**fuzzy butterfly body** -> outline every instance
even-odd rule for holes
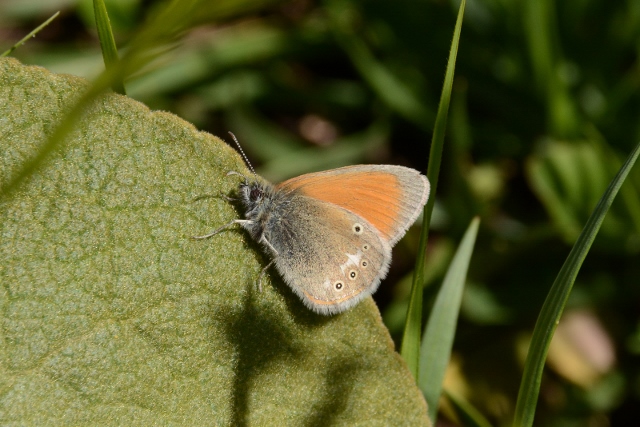
[[[428,179],[415,170],[399,166],[383,165],[361,165],[308,174],[293,178],[275,186],[257,177],[240,184],[240,197],[245,209],[245,220],[233,220],[247,230],[253,238],[261,244],[272,258],[276,268],[285,281],[309,308],[321,314],[329,315],[347,310],[374,292],[387,273],[391,259],[391,249],[418,217],[429,195]],[[209,237],[219,231],[201,237]]]

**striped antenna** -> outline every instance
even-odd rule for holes
[[[234,134],[230,131],[228,133],[230,134],[238,148],[245,162],[255,176],[257,176],[257,175],[253,167],[249,161],[242,148],[238,140]]]

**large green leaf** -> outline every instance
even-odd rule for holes
[[[0,310],[0,424],[39,425],[329,425],[428,425],[426,405],[404,362],[397,353],[371,299],[342,315],[325,317],[309,312],[273,272],[259,293],[255,285],[264,258],[241,230],[230,230],[203,242],[189,237],[205,233],[239,215],[220,195],[233,192],[239,177],[225,177],[228,170],[247,172],[238,155],[219,139],[196,129],[171,114],[155,112],[124,96],[109,93],[93,103],[68,137],[45,157],[36,154],[88,85],[84,80],[24,66],[9,58],[0,60],[0,183],[3,187],[17,176],[27,176],[10,192],[0,191]],[[24,175],[23,165],[43,158],[30,175]]]

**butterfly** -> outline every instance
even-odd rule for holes
[[[302,175],[274,185],[255,174],[239,183],[239,199],[244,208],[244,219],[236,219],[207,235],[194,237],[198,239],[209,238],[236,224],[240,225],[262,246],[272,261],[263,269],[263,273],[273,264],[287,284],[311,310],[324,315],[340,313],[354,306],[366,297],[374,293],[388,272],[392,249],[418,217],[427,201],[430,188],[427,178],[414,169],[390,165],[357,165]]]

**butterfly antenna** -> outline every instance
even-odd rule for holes
[[[230,131],[228,133],[230,134],[238,148],[245,162],[252,172],[253,174],[257,176],[257,175],[253,167],[249,161],[242,148],[238,140],[234,134]]]

